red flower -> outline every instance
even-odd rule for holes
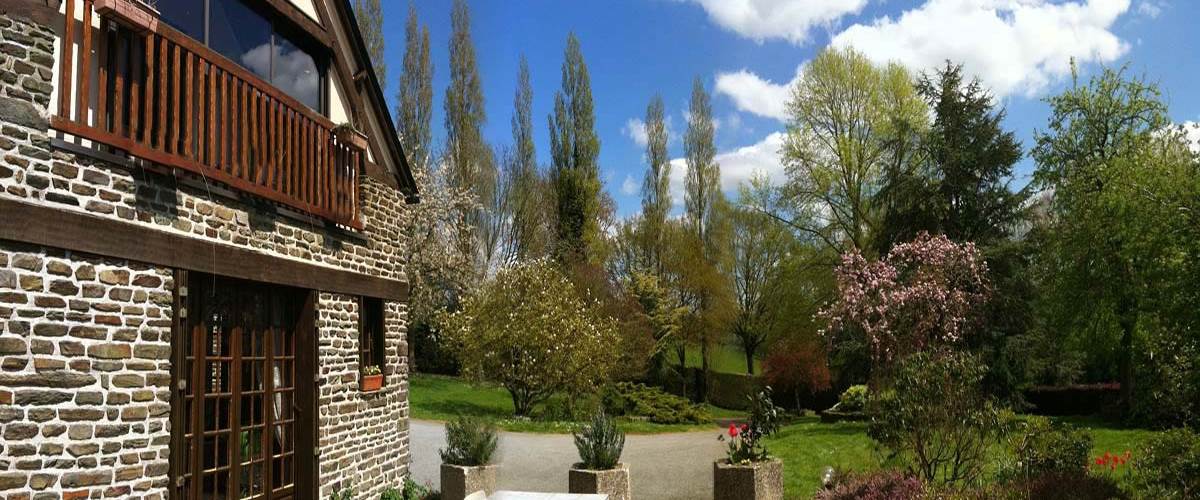
[[[739,431],[736,425],[731,423],[728,432],[730,437],[737,437],[739,433]]]

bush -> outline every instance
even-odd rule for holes
[[[590,470],[612,470],[619,462],[625,441],[625,433],[618,428],[615,420],[602,411],[594,414],[589,424],[583,426],[578,432],[574,433],[574,443],[579,453],[582,468]]]
[[[914,500],[923,498],[925,494],[925,487],[919,478],[894,470],[884,470],[861,474],[851,474],[847,476],[838,478],[831,488],[816,493],[815,500]]]
[[[439,500],[440,494],[429,485],[421,485],[409,478],[405,478],[403,485],[403,489],[399,492],[393,489],[389,489],[381,496],[381,500]]]
[[[853,385],[846,389],[839,398],[837,409],[844,412],[860,412],[865,410],[867,404],[868,394],[868,388],[864,385]]]
[[[810,395],[829,389],[831,377],[823,347],[815,341],[796,341],[779,342],[763,360],[763,375],[766,381],[783,395],[791,395],[795,409],[801,409],[801,395]]]
[[[711,422],[711,417],[703,407],[692,403],[684,398],[667,393],[659,389],[642,384],[627,382],[619,382],[608,386],[602,391],[601,404],[607,414],[615,416],[630,416],[647,417],[652,423],[669,424],[701,424]]]
[[[1043,499],[1064,500],[1123,500],[1131,497],[1120,488],[1115,479],[1101,475],[1092,475],[1081,472],[1058,472],[1044,474],[1023,480],[1017,480],[976,489],[952,492],[934,496],[940,500],[1039,500]]]
[[[999,474],[1001,480],[1028,479],[1052,473],[1057,474],[1080,474],[1086,472],[1092,441],[1090,434],[1067,425],[1055,424],[1045,417],[1032,417],[1021,425],[1010,441],[1010,449],[1013,454],[1013,462],[1002,464]]]
[[[972,482],[980,476],[987,462],[988,447],[1002,436],[1007,413],[997,410],[982,392],[981,382],[987,368],[973,356],[963,353],[917,353],[901,362],[894,374],[892,389],[884,392],[871,400],[868,409],[872,419],[868,427],[868,436],[891,450],[891,458],[899,459],[907,465],[909,472],[922,478],[926,483],[941,482],[948,484]]]
[[[729,440],[727,452],[728,462],[732,464],[744,464],[752,462],[764,461],[769,458],[768,451],[762,443],[762,438],[775,434],[779,428],[778,419],[781,410],[773,404],[771,388],[767,387],[750,398],[750,411],[749,422],[739,427],[731,423],[728,432]],[[720,434],[719,439],[725,441],[725,436]]]
[[[1186,428],[1180,428],[1157,434],[1148,441],[1135,459],[1135,483],[1140,493],[1146,494],[1148,498],[1177,499],[1190,499],[1200,497],[1200,435]]]
[[[446,424],[446,431],[447,448],[438,451],[444,464],[462,466],[482,466],[488,464],[497,447],[498,442],[496,426],[479,419],[468,417],[460,417],[455,420]]]

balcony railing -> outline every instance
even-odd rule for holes
[[[237,64],[161,22],[154,31],[140,32],[103,17],[98,28],[93,26],[94,0],[66,0],[57,109],[51,125],[60,131],[113,147],[148,161],[193,172],[232,187],[351,228],[359,229],[358,175],[364,171],[365,152],[351,142],[341,140],[332,122]],[[75,18],[81,12],[82,24]]]

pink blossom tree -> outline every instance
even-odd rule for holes
[[[817,315],[828,323],[822,334],[828,336],[849,331],[858,331],[865,335],[872,362],[875,366],[886,366],[905,355],[959,342],[977,317],[978,306],[987,300],[990,290],[987,278],[987,266],[973,243],[956,243],[941,235],[932,236],[923,232],[913,241],[897,245],[881,260],[869,262],[856,249],[843,255],[842,262],[835,272],[838,294],[834,301]]]

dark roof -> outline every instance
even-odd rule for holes
[[[349,33],[353,50],[361,66],[367,69],[365,77],[369,83],[366,93],[371,102],[369,108],[376,114],[376,121],[384,125],[386,153],[392,156],[395,164],[400,166],[399,171],[395,173],[397,182],[401,190],[407,195],[406,202],[417,203],[419,199],[419,193],[412,172],[401,144],[380,85],[371,62],[370,56],[354,15],[353,8],[349,0],[332,0],[338,11],[339,17],[345,25],[345,29]]]

